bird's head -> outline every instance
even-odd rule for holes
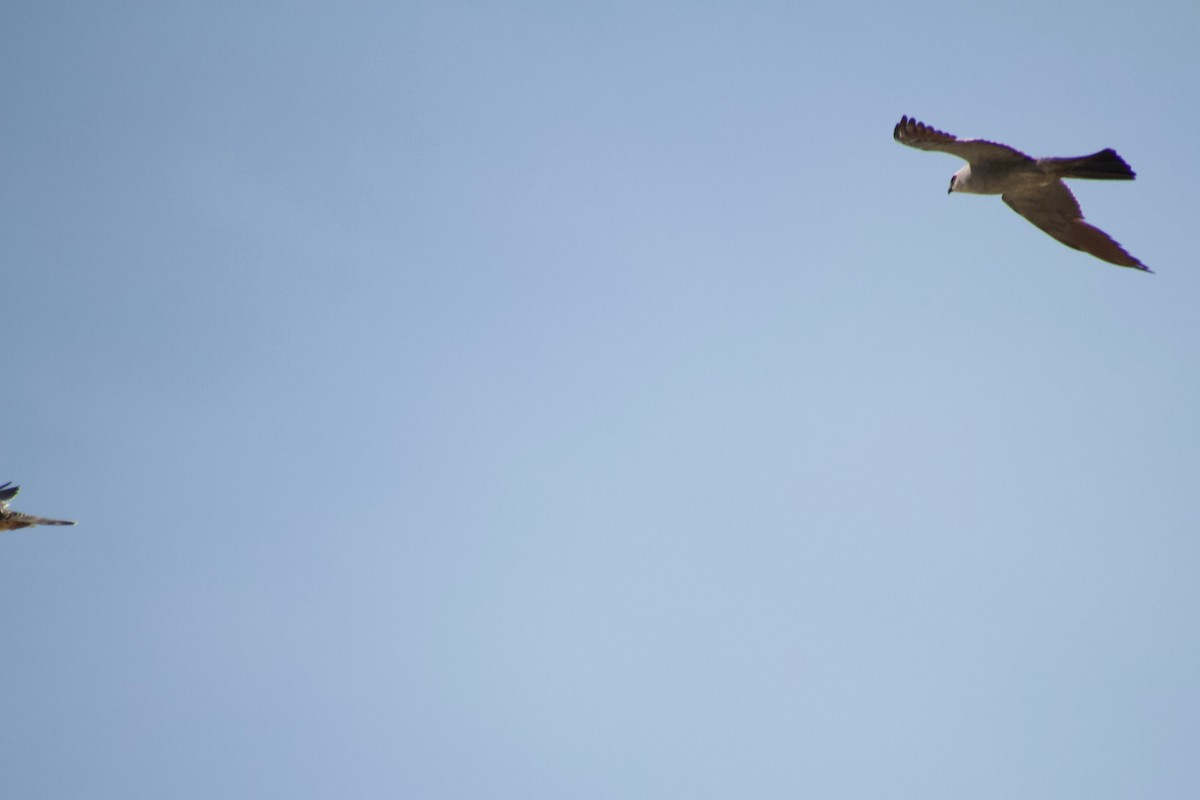
[[[971,175],[969,164],[962,168],[951,177],[947,194],[957,191],[970,191],[966,187],[970,179]]]

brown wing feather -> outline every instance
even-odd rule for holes
[[[38,525],[73,526],[77,523],[72,521],[44,518],[18,512],[7,512],[0,516],[0,531],[9,530],[15,530]]]
[[[894,140],[914,148],[929,151],[938,151],[950,153],[972,163],[979,161],[1033,161],[1029,156],[1009,146],[979,139],[961,139],[920,122],[915,119],[903,116],[894,129]]]
[[[1060,180],[1047,185],[1018,192],[1004,193],[1002,198],[1012,209],[1054,238],[1072,248],[1086,252],[1107,262],[1150,272],[1151,270],[1121,247],[1121,245],[1101,230],[1085,222],[1079,204],[1068,188]]]

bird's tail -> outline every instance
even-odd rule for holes
[[[1050,158],[1042,160],[1061,178],[1107,179],[1112,180],[1133,180],[1136,174],[1122,158],[1112,149],[1105,149],[1090,155],[1072,158]]]

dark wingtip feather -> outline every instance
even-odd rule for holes
[[[1147,272],[1152,272],[1148,267],[1122,247],[1119,243],[1103,231],[1089,224],[1082,219],[1075,219],[1070,229],[1072,234],[1069,238],[1060,240],[1072,247],[1088,253],[1102,260],[1119,266],[1132,268]]]

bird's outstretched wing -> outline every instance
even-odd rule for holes
[[[960,139],[950,134],[937,130],[914,119],[903,116],[894,129],[894,139],[902,144],[922,150],[946,152],[957,156],[971,163],[985,161],[1032,162],[1031,157],[1009,146],[979,139]]]
[[[40,517],[19,512],[10,512],[2,523],[10,529],[17,529],[39,525],[66,526],[73,526],[78,524],[74,521],[60,520]]]
[[[37,525],[73,526],[77,522],[45,518],[9,510],[9,501],[18,494],[20,487],[8,482],[0,485],[0,531],[16,530]]]
[[[1059,241],[1075,249],[1083,251],[1110,263],[1151,272],[1151,270],[1130,254],[1117,242],[1101,230],[1085,222],[1078,202],[1062,180],[1048,184],[1004,193],[1001,198],[1016,212]]]

